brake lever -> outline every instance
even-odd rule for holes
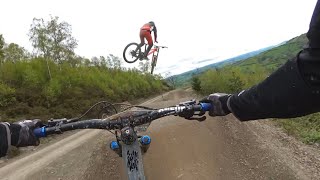
[[[47,126],[50,127],[54,127],[58,125],[65,124],[67,123],[67,119],[65,118],[61,118],[63,119],[51,119],[47,121]]]
[[[207,117],[203,115],[205,115],[205,111],[201,111],[195,112],[190,106],[194,105],[195,103],[196,105],[196,101],[195,100],[191,100],[189,101],[183,102],[178,105],[185,105],[186,107],[183,112],[182,111],[180,115],[179,113],[179,116],[184,118],[188,120],[193,120],[204,121],[206,118]],[[199,117],[193,117],[195,116],[201,116]]]
[[[199,117],[194,117],[186,118],[184,119],[191,120],[196,120],[200,122],[205,121],[206,120],[206,116],[203,116]]]
[[[197,104],[196,103],[196,100],[194,99],[191,100],[183,102],[181,102],[177,105],[180,106],[193,105]]]
[[[199,116],[201,116],[205,115],[205,111],[201,111],[198,113],[194,113],[194,115]]]

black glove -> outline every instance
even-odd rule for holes
[[[212,108],[210,109],[209,114],[211,116],[224,116],[230,113],[232,113],[231,112],[228,107],[227,104],[228,99],[231,97],[231,94],[219,93],[213,93],[215,94],[211,94],[200,101],[201,102],[207,103],[211,103],[212,104]]]
[[[36,119],[37,120],[26,120],[17,122],[10,125],[11,134],[11,145],[18,147],[31,146],[35,146],[39,145],[40,142],[38,138],[34,135],[33,131],[35,128],[43,126],[43,125],[40,120]]]

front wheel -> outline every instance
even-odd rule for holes
[[[152,75],[157,62],[157,55],[155,55],[152,57],[151,68],[151,73]]]
[[[139,44],[137,43],[131,43],[129,44],[124,48],[123,55],[124,60],[128,63],[133,63],[137,61],[141,52],[141,48],[139,48]]]

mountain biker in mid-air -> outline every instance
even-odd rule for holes
[[[209,113],[210,116],[224,116],[232,112],[239,120],[243,121],[277,117],[278,118],[288,118],[302,116],[316,112],[320,112],[320,27],[320,0],[318,0],[313,13],[309,29],[307,35],[309,42],[308,47],[299,52],[296,57],[290,60],[276,71],[263,81],[247,90],[241,92],[237,94],[227,94],[219,93],[211,94],[202,101],[207,101],[213,104],[213,106]],[[31,145],[38,145],[39,141],[34,135],[32,130],[40,125],[37,121],[25,121],[16,123],[0,123],[0,157],[6,155],[8,148],[10,144],[19,147]],[[151,28],[145,32],[151,33]],[[143,36],[148,33],[143,32]]]
[[[138,48],[142,47],[145,43],[145,39],[147,39],[148,43],[148,47],[144,55],[143,59],[148,60],[149,60],[147,56],[153,45],[153,40],[151,34],[152,30],[154,33],[154,38],[156,43],[158,43],[157,40],[157,30],[154,22],[152,21],[149,22],[143,25],[140,29],[140,43],[138,47]]]

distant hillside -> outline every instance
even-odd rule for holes
[[[286,42],[286,43],[274,48],[260,54],[256,56],[243,60],[233,63],[232,66],[237,66],[244,70],[248,70],[253,66],[259,65],[260,66],[267,69],[267,71],[271,72],[273,71],[283,64],[290,58],[294,57],[303,47],[303,46],[307,44],[307,39],[306,34],[301,35]]]
[[[250,58],[255,56],[266,51],[274,48],[285,43],[285,42],[275,46],[271,46],[254,51],[247,53],[234,57],[224,60],[220,62],[215,63],[199,68],[176,75],[175,75],[170,78],[174,78],[178,86],[181,86],[185,84],[189,83],[189,82],[191,78],[194,74],[199,74],[206,71],[207,70],[213,68],[220,68],[226,65],[232,64],[242,60]]]
[[[300,51],[303,46],[307,44],[307,38],[305,33],[299,36],[275,46],[272,46],[260,49],[259,50],[243,54],[226,60],[216,63],[215,63],[199,68],[171,77],[175,79],[177,86],[181,86],[189,84],[191,77],[194,75],[200,74],[204,72],[209,69],[215,68],[219,68],[227,66],[236,66],[240,67],[244,71],[248,70],[252,67],[257,65],[267,69],[270,73],[286,62],[289,58],[293,57]]]

